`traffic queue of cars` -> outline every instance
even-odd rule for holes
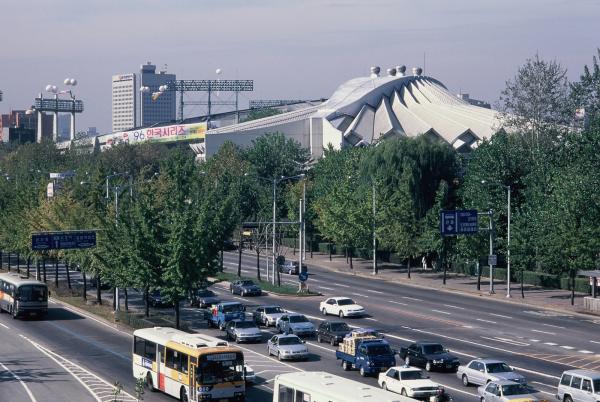
[[[505,361],[494,359],[475,359],[461,366],[459,359],[441,344],[433,342],[416,342],[395,350],[377,330],[352,327],[340,319],[322,320],[317,328],[305,315],[287,311],[277,305],[260,305],[250,313],[242,303],[235,301],[223,301],[212,291],[204,289],[194,292],[191,298],[191,305],[208,308],[206,315],[209,325],[223,330],[227,339],[238,343],[245,342],[261,343],[264,337],[259,326],[272,327],[278,332],[267,339],[267,354],[282,360],[307,360],[310,355],[305,338],[315,338],[318,343],[326,343],[338,347],[334,354],[344,370],[357,370],[363,376],[375,376],[380,388],[416,399],[432,402],[443,402],[451,400],[445,389],[430,379],[418,366],[428,371],[453,371],[464,386],[477,385],[480,402],[501,402],[519,399],[534,402],[539,400],[528,386],[526,378],[517,373]],[[600,402],[600,374],[591,372],[579,373],[575,371],[563,374],[556,399],[564,402]],[[330,297],[319,303],[319,311],[324,315],[334,315],[340,318],[361,317],[366,315],[365,309],[348,297]],[[230,293],[245,296],[262,294],[260,288],[250,280],[242,280],[231,283]],[[396,355],[402,361],[403,365],[396,365]]]

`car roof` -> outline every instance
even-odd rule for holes
[[[496,359],[486,358],[478,358],[480,359],[475,359],[473,360],[481,362],[485,364],[496,363],[506,363],[505,361]]]
[[[300,313],[288,313],[286,314],[288,317],[295,316],[301,316],[305,317],[305,315]]]
[[[300,339],[299,338],[297,335],[292,334],[279,334],[277,335],[278,339],[281,338],[296,338]]]
[[[404,372],[411,371],[416,371],[421,372],[421,369],[415,367],[399,366],[393,366],[395,367],[390,367],[398,371]]]
[[[281,306],[277,305],[261,305],[256,307],[258,308],[256,309],[261,308],[269,308],[274,307],[281,308]]]
[[[518,385],[520,384],[514,381],[508,380],[495,380],[497,381],[492,381],[489,383],[493,383],[499,385],[513,385],[518,384]]]
[[[332,300],[341,300],[348,299],[352,300],[352,298],[351,297],[337,296],[335,297],[330,297],[326,300],[334,299]]]
[[[443,345],[439,342],[429,341],[418,341],[420,342],[415,342],[415,344],[420,345]]]
[[[227,301],[229,302],[224,302],[218,303],[221,305],[242,305],[242,303],[235,301]]]
[[[598,372],[587,370],[579,370],[575,369],[577,370],[568,370],[563,373],[564,374],[574,375],[591,377],[595,379],[600,378],[600,372]]]
[[[331,320],[333,321],[325,320],[327,321],[323,321],[323,323],[334,324],[346,324],[346,322],[338,320],[337,321]]]

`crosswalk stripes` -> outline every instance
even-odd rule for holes
[[[600,369],[600,355],[583,354],[578,354],[567,355],[559,354],[528,354],[528,356],[541,359],[582,369],[592,370],[596,370]]]

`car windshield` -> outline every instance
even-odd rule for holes
[[[210,385],[227,382],[235,381],[239,381],[243,379],[243,361],[240,357],[236,359],[228,360],[206,360],[201,362],[201,366],[198,371],[197,382],[200,385]],[[220,354],[225,357],[229,357],[228,354]],[[207,358],[220,355],[208,355]]]
[[[332,331],[350,331],[350,329],[348,325],[345,323],[341,322],[339,323],[332,323],[330,328],[331,328]]]
[[[242,281],[241,284],[243,286],[253,286],[254,284],[254,282],[250,280],[245,280],[247,281]]]
[[[371,345],[367,347],[367,354],[370,356],[376,356],[387,355],[391,354],[391,350],[389,346],[390,345]]]
[[[279,345],[296,345],[301,344],[301,340],[297,337],[296,336],[292,337],[285,337],[279,338]]]
[[[240,304],[234,304],[230,305],[224,305],[222,308],[223,312],[228,313],[236,312],[240,312],[243,311],[243,306]]]
[[[210,290],[200,290],[196,293],[198,297],[212,297],[216,296],[214,292]]]
[[[356,303],[351,299],[341,299],[337,301],[337,304],[341,306],[347,305],[351,305]]]
[[[432,344],[428,345],[423,345],[423,350],[425,354],[436,354],[443,353],[444,349],[442,345],[440,344]]]
[[[496,373],[513,372],[512,368],[505,363],[501,362],[503,363],[488,363],[487,365],[487,369],[488,373]]]
[[[297,315],[299,316],[291,316],[289,317],[289,321],[292,323],[297,323],[308,322],[307,318],[302,315]]]
[[[413,371],[409,371],[401,372],[401,379],[404,380],[414,380],[425,379],[425,378],[420,370],[415,370]]]
[[[267,314],[271,314],[284,313],[283,309],[280,307],[266,307],[263,311]]]
[[[594,391],[596,394],[600,394],[600,379],[594,379],[593,382]]]
[[[235,326],[237,328],[256,328],[256,326],[253,322],[249,321],[239,321],[241,322],[237,322]]]
[[[20,301],[29,302],[33,301],[40,302],[47,301],[47,290],[45,286],[39,285],[24,285],[19,287],[18,294],[18,300]]]
[[[528,390],[521,384],[515,384],[502,385],[502,392],[504,396],[516,395],[520,395],[527,394]]]

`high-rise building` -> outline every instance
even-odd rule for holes
[[[140,67],[140,86],[149,88],[148,92],[140,92],[140,115],[141,119],[140,126],[149,126],[157,123],[168,122],[176,119],[176,97],[174,91],[166,91],[157,95],[160,86],[167,84],[167,82],[176,80],[176,74],[167,74],[166,67],[157,74],[155,65],[150,62]]]
[[[133,72],[128,74],[112,75],[112,131],[115,132],[128,130],[136,126],[137,106],[137,99],[136,76]]]
[[[0,115],[0,141],[5,142],[11,142],[16,141],[20,143],[36,141],[36,133],[38,113],[27,114],[25,110],[12,110],[7,114]],[[51,114],[42,113],[42,137],[45,139],[52,139],[52,134],[53,118]]]

